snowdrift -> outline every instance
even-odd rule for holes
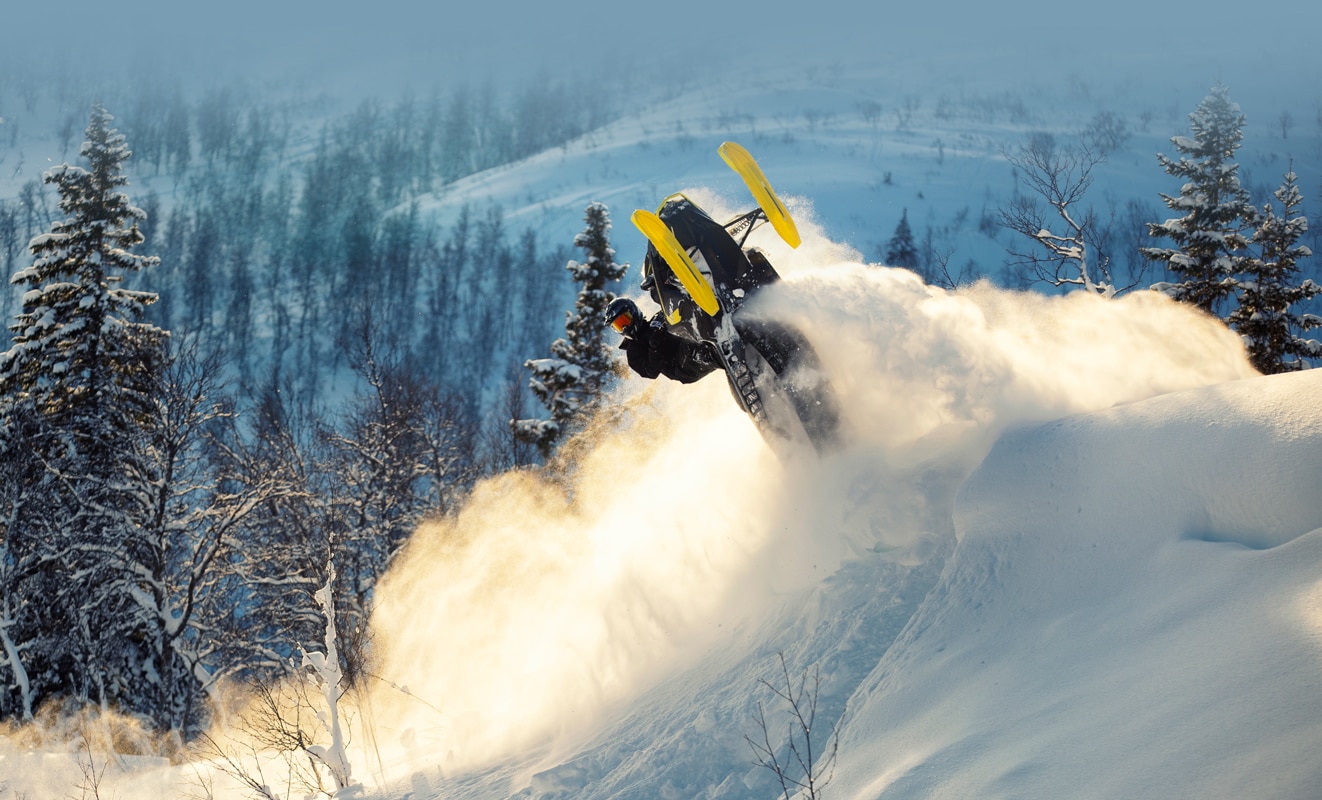
[[[959,542],[943,575],[904,634],[850,700],[834,797],[1313,798],[1322,782],[1315,751],[1322,738],[1322,493],[1322,374],[1310,372],[1221,384],[1013,432],[1003,437],[961,490],[954,513]]]

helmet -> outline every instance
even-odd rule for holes
[[[634,301],[622,297],[614,299],[607,308],[604,322],[620,333],[626,333],[634,327],[641,319],[641,315]]]

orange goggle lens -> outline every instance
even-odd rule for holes
[[[616,331],[622,333],[633,321],[633,315],[627,311],[622,313],[613,319],[611,324]]]

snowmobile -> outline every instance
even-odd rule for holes
[[[643,269],[643,286],[659,306],[669,332],[693,341],[707,343],[726,375],[737,402],[774,446],[787,442],[807,442],[821,454],[836,444],[839,424],[838,409],[817,354],[801,332],[785,323],[745,311],[745,305],[762,289],[781,279],[762,251],[745,245],[752,230],[768,221],[785,242],[796,249],[801,241],[796,225],[747,149],[728,141],[718,149],[722,158],[745,182],[759,206],[721,225],[681,193],[666,198],[656,212],[636,210],[631,219],[649,241]]]

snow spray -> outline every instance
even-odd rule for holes
[[[769,237],[760,241],[786,280],[759,295],[753,308],[799,325],[815,346],[840,398],[847,444],[839,453],[791,464],[777,458],[732,401],[718,375],[689,386],[627,378],[608,403],[620,413],[596,425],[569,487],[521,470],[479,484],[467,506],[452,519],[423,526],[379,589],[374,629],[386,682],[372,696],[371,720],[386,762],[412,770],[425,765],[451,776],[497,763],[511,764],[511,779],[564,759],[632,699],[714,648],[740,648],[745,623],[777,599],[822,579],[852,555],[866,550],[918,561],[947,508],[912,511],[913,474],[943,464],[955,487],[1006,427],[1252,375],[1237,338],[1214,320],[1149,292],[1116,299],[1006,292],[984,284],[951,291],[926,285],[912,272],[863,263],[857,254],[825,238],[801,202],[794,204],[805,244],[794,252]],[[854,493],[870,497],[872,524],[850,525],[838,512]],[[897,487],[881,494],[867,487],[878,484]],[[706,207],[722,210],[711,198],[696,197]]]

